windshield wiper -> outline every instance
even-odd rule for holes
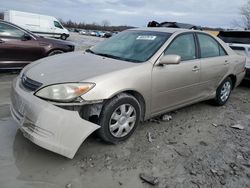
[[[139,62],[141,61],[126,58],[121,57],[112,55],[111,54],[97,53],[96,54],[96,55],[100,55],[101,56],[115,59],[120,60],[134,62]]]
[[[130,59],[117,56],[116,56],[109,54],[101,53],[97,53],[93,51],[90,49],[86,49],[85,51],[93,54],[109,58],[113,58],[114,59],[126,61],[134,62],[137,63],[142,61]]]

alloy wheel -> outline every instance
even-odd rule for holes
[[[228,81],[224,83],[221,89],[220,96],[221,101],[224,102],[228,99],[231,92],[231,83]]]
[[[130,104],[121,104],[112,114],[109,123],[109,129],[111,134],[115,137],[120,138],[125,136],[128,135],[133,128],[136,122],[136,111],[134,107]]]

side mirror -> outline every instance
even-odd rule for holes
[[[167,55],[163,56],[160,60],[159,64],[161,65],[170,64],[179,64],[181,61],[181,57],[178,55]]]
[[[27,41],[32,39],[33,38],[29,35],[25,33],[22,37],[21,40],[23,41]]]

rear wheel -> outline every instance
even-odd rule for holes
[[[217,89],[216,94],[216,98],[214,99],[214,103],[219,106],[221,106],[225,104],[228,100],[230,96],[233,86],[231,78],[229,78],[229,77],[225,79]]]
[[[53,51],[49,52],[48,56],[50,56],[63,53],[65,52],[61,50],[51,50]]]
[[[131,95],[125,94],[121,94],[108,101],[104,106],[100,115],[99,122],[99,123],[101,127],[97,132],[100,137],[105,141],[111,143],[117,143],[121,141],[125,140],[131,136],[139,123],[141,113],[140,106],[139,102]]]

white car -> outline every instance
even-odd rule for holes
[[[250,44],[229,44],[231,48],[235,51],[240,55],[242,55],[246,57],[246,75],[244,79],[250,81]]]
[[[250,81],[250,31],[221,31],[218,36],[220,38],[225,42],[229,44],[229,45],[237,54],[242,55],[245,57],[246,57],[246,66],[245,64],[246,70],[246,75],[244,79]]]

